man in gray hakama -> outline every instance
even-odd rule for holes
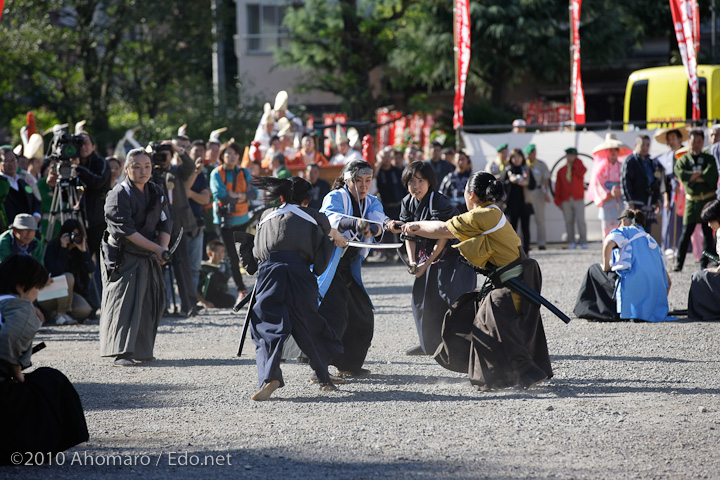
[[[102,243],[101,262],[103,285],[102,309],[100,324],[101,355],[117,357],[115,364],[121,366],[131,366],[134,360],[147,361],[153,360],[153,351],[158,325],[165,308],[165,288],[159,256],[167,246],[172,225],[168,212],[168,207],[161,188],[149,181],[140,185],[130,177],[112,189],[106,198],[105,211],[107,226]],[[126,171],[131,168],[126,161]],[[137,234],[142,236],[139,242]]]

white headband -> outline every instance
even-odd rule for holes
[[[345,172],[343,176],[344,180],[349,180],[357,176],[364,175],[372,175],[373,173],[372,169],[370,168],[361,168],[354,172],[350,170]]]

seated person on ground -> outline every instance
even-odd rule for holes
[[[84,227],[78,220],[68,219],[62,224],[58,236],[49,241],[44,256],[44,264],[52,277],[65,276],[68,284],[68,296],[39,303],[41,308],[48,313],[57,312],[56,324],[72,324],[86,320],[98,306],[91,306],[88,301],[93,280],[92,275],[95,270],[95,264],[87,247],[87,240]]]
[[[196,294],[198,300],[207,308],[232,308],[235,304],[235,296],[228,293],[228,281],[231,276],[230,266],[224,261],[226,252],[223,243],[218,240],[213,240],[207,244],[206,250],[209,260],[202,262],[200,273],[200,277]]]
[[[17,454],[12,452],[40,452],[48,454],[62,451],[88,440],[88,430],[79,396],[70,382],[60,371],[46,367],[38,368],[28,374],[22,371],[32,365],[31,361],[33,340],[41,324],[32,303],[38,298],[39,290],[48,282],[48,273],[37,260],[27,255],[13,253],[0,264],[0,409],[5,412],[0,439],[0,464],[10,464]]]
[[[720,320],[720,265],[716,267],[706,268],[698,271],[693,274],[688,297],[688,319],[693,320],[707,321],[712,320]],[[716,253],[720,258],[720,244],[717,240],[717,233],[720,226],[720,201],[714,200],[706,205],[701,212],[701,221],[707,223],[715,233]]]
[[[665,260],[659,245],[644,229],[645,215],[639,210],[625,209],[618,219],[622,222],[620,227],[612,230],[605,239],[603,249],[603,271],[608,272],[612,270],[618,274],[616,293],[617,312],[622,320],[637,320],[655,322],[669,320],[668,315],[669,308],[667,296],[671,282],[665,266]]]

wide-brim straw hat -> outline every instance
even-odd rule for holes
[[[681,143],[687,140],[689,135],[687,127],[672,127],[668,128],[658,129],[654,135],[654,139],[658,142],[663,144],[668,145],[667,134],[672,131],[676,131],[680,133],[680,141]]]
[[[616,135],[613,133],[606,133],[604,141],[592,150],[593,155],[604,150],[617,149],[619,150],[619,156],[624,156],[628,155],[632,153],[632,149],[621,141],[617,139]]]

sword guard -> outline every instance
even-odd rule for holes
[[[161,255],[161,260],[166,263],[170,261],[172,255],[169,250],[164,250]]]

